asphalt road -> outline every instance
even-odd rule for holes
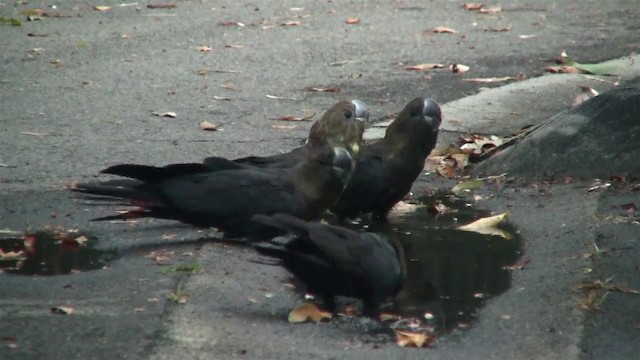
[[[283,283],[288,278],[280,268],[252,265],[253,254],[248,250],[195,241],[207,234],[170,222],[146,222],[139,225],[89,223],[89,219],[108,211],[101,207],[90,207],[70,198],[64,187],[72,182],[92,180],[99,170],[119,161],[153,164],[197,160],[213,154],[230,157],[286,151],[304,139],[311,123],[269,120],[277,116],[318,114],[340,98],[365,100],[376,120],[401,109],[410,98],[425,94],[445,103],[478,93],[482,88],[502,85],[465,82],[465,78],[505,77],[534,78],[564,50],[580,62],[594,62],[627,55],[640,46],[639,10],[635,1],[598,2],[510,1],[495,15],[462,9],[463,1],[318,1],[246,2],[240,1],[176,1],[176,9],[147,9],[144,1],[135,6],[119,6],[117,1],[64,1],[51,8],[51,2],[31,1],[27,5],[0,4],[0,17],[20,19],[22,27],[1,26],[0,55],[0,229],[41,229],[49,225],[77,227],[99,237],[99,249],[118,249],[119,258],[102,270],[50,277],[0,276],[0,358],[279,358],[441,358],[451,359],[610,358],[631,359],[639,357],[640,319],[630,294],[610,292],[600,312],[585,312],[578,306],[581,294],[570,291],[579,281],[613,278],[633,285],[639,266],[625,249],[595,259],[578,257],[598,246],[633,248],[637,230],[630,224],[616,225],[594,215],[606,214],[621,203],[637,201],[635,193],[586,193],[588,185],[498,184],[479,191],[487,200],[475,205],[492,211],[509,211],[525,242],[524,255],[532,261],[526,270],[514,272],[511,291],[489,300],[471,327],[442,336],[431,349],[404,349],[370,334],[379,325],[342,319],[326,324],[287,324],[286,315],[300,298]],[[203,264],[204,272],[192,275],[163,271],[145,254],[164,248],[174,249],[173,262]],[[442,69],[423,72],[407,71],[404,67],[423,63],[464,64],[471,68],[465,75]],[[413,193],[449,188],[455,183],[430,175],[418,180]],[[520,109],[542,122],[552,114],[539,111],[538,94],[533,92]],[[176,304],[165,299],[180,288],[190,294],[187,304]],[[50,14],[31,22],[19,12],[37,7]],[[51,314],[51,306],[72,305],[76,313],[65,317]],[[197,126],[204,120],[221,126],[222,131],[206,132]],[[303,91],[306,86],[325,88],[338,85],[340,93]],[[435,34],[429,31],[439,25],[457,30],[458,34]],[[572,98],[557,98],[553,110],[566,110]],[[176,112],[176,118],[154,116],[152,112]],[[456,138],[457,133],[444,133],[440,143]],[[111,5],[104,13],[92,9],[92,5]],[[345,24],[349,17],[359,18],[359,24]],[[494,119],[508,130],[513,125]],[[479,108],[477,118],[487,120]]]

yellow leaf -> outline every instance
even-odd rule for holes
[[[444,68],[444,64],[432,63],[423,63],[425,64],[420,64],[412,66],[406,67],[405,69],[407,70],[422,71],[431,69]]]
[[[305,322],[310,321],[318,322],[319,321],[331,319],[333,315],[329,312],[323,311],[318,308],[315,304],[305,302],[299,305],[293,310],[289,313],[288,320],[291,323],[301,323]]]
[[[108,11],[108,10],[112,8],[109,6],[103,6],[97,5],[93,7],[94,10],[102,12]]]
[[[54,314],[68,315],[73,313],[74,311],[74,309],[72,307],[68,306],[59,306],[57,307],[53,307],[51,308],[51,312]]]
[[[432,31],[435,33],[450,33],[454,34],[459,32],[451,28],[443,26],[435,26]]]
[[[471,223],[464,225],[458,227],[458,230],[474,232],[487,235],[493,235],[500,236],[508,240],[512,238],[511,234],[501,229],[496,226],[504,220],[510,214],[507,212],[501,214],[484,218],[479,219]]]
[[[435,335],[419,332],[414,332],[398,330],[394,330],[397,338],[397,344],[402,347],[418,347],[429,346],[435,339]]]

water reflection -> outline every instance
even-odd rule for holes
[[[57,275],[66,274],[77,271],[88,271],[102,268],[116,257],[116,250],[101,250],[96,248],[97,241],[95,237],[77,232],[57,231],[39,231],[34,233],[0,238],[0,272],[23,275]]]
[[[497,295],[508,289],[511,284],[510,272],[502,267],[515,263],[520,258],[522,242],[515,229],[507,225],[500,227],[514,235],[510,240],[500,237],[456,230],[456,227],[482,217],[489,216],[489,212],[470,207],[466,202],[444,194],[440,194],[433,197],[423,197],[418,200],[419,206],[414,211],[391,217],[388,224],[361,223],[353,226],[383,233],[401,243],[405,253],[407,272],[407,281],[396,299],[395,310],[404,316],[412,316],[424,318],[425,314],[433,314],[433,320],[428,321],[439,330],[447,330],[460,326],[466,326],[474,317],[477,311],[489,297]],[[441,202],[456,212],[438,215],[428,210],[436,203]]]

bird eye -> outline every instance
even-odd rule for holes
[[[353,115],[351,111],[345,111],[344,115],[347,119],[351,119]]]

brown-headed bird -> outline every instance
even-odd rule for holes
[[[362,145],[356,168],[347,187],[335,205],[330,210],[340,218],[353,217],[370,212],[375,218],[384,219],[394,205],[402,199],[411,189],[413,183],[422,171],[427,157],[436,144],[438,132],[441,121],[441,111],[439,105],[434,99],[419,97],[409,102],[394,121],[388,126],[384,138],[375,143]]]
[[[139,209],[122,214],[100,218],[94,220],[108,220],[147,217],[177,220],[200,227],[214,227],[225,233],[225,237],[233,237],[258,234],[268,236],[269,232],[262,232],[266,228],[250,220],[256,214],[290,213],[305,219],[315,219],[335,202],[345,186],[353,167],[351,155],[343,148],[318,147],[311,149],[308,157],[296,166],[288,169],[268,169],[241,166],[223,158],[215,158],[217,171],[201,172],[190,164],[181,164],[158,167],[128,164],[118,165],[105,169],[101,173],[114,174],[130,178],[96,183],[77,184],[73,191],[118,201],[127,200]]]
[[[255,215],[252,220],[273,227],[296,236],[284,244],[270,243],[258,243],[253,246],[260,254],[280,259],[283,266],[305,284],[308,292],[320,296],[331,312],[335,310],[335,296],[345,296],[357,298],[363,301],[365,315],[376,315],[381,304],[397,295],[406,279],[406,266],[404,262],[404,253],[399,243],[391,243],[385,238],[374,233],[358,232],[341,227],[315,222],[308,222],[286,214],[276,214],[271,216]]]
[[[369,113],[365,104],[359,100],[345,101],[344,100],[335,104],[325,112],[321,118],[312,125],[307,142],[303,145],[287,153],[274,155],[265,157],[253,156],[236,159],[233,161],[239,164],[260,167],[285,168],[294,166],[307,157],[311,148],[319,146],[344,147],[349,151],[353,158],[357,158],[359,152],[365,125],[369,118]],[[215,163],[208,158],[203,161],[205,165],[215,169]]]

